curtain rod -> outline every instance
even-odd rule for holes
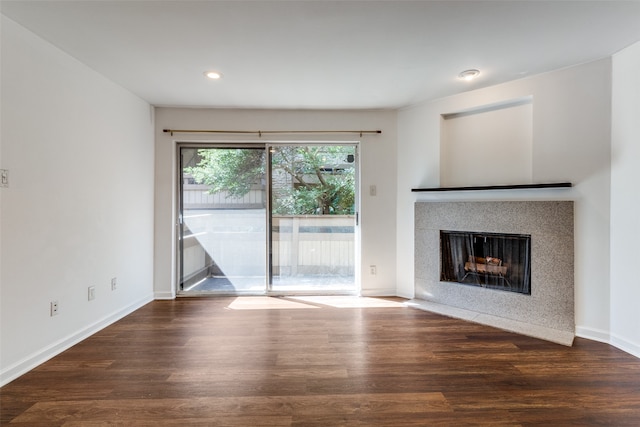
[[[318,130],[282,131],[260,131],[262,130],[252,131],[226,130],[189,130],[167,129],[163,129],[163,133],[168,133],[172,136],[176,133],[216,133],[239,134],[257,134],[260,138],[264,134],[312,134],[343,133],[356,133],[361,135],[366,134],[381,134],[382,130],[328,130],[324,131]]]

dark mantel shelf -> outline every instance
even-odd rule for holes
[[[559,183],[529,184],[507,185],[474,186],[454,187],[444,187],[422,188],[415,188],[410,191],[415,192],[440,192],[463,191],[475,191],[498,190],[528,189],[537,189],[560,188],[568,188],[572,187],[572,183],[568,182],[561,182]]]

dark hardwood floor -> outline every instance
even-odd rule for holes
[[[613,347],[579,338],[571,348],[405,307],[342,308],[290,299],[244,298],[220,298],[155,301],[0,389],[2,425],[48,426],[452,426],[475,425],[500,426],[640,426],[640,360]],[[380,298],[381,304],[401,300]]]

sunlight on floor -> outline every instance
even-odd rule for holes
[[[321,308],[312,305],[291,301],[287,299],[262,296],[249,296],[245,297],[237,297],[233,302],[228,305],[228,309],[239,310],[253,310],[276,309],[312,309]]]
[[[226,307],[233,310],[253,310],[276,309],[316,309],[323,305],[336,308],[392,308],[407,307],[403,302],[393,301],[381,298],[375,298],[352,296],[307,296],[280,298],[276,297],[258,296],[249,296],[245,297],[238,297]]]
[[[370,308],[399,307],[405,307],[404,302],[393,301],[381,298],[376,298],[352,296],[306,296],[304,297],[291,297],[290,299],[302,301],[315,304],[319,304],[339,308]]]

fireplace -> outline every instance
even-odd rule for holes
[[[531,295],[531,235],[440,230],[440,281],[445,282],[450,282]]]
[[[570,345],[574,335],[574,278],[573,201],[507,201],[475,200],[471,201],[417,200],[415,206],[415,298],[412,303],[430,310]],[[441,236],[451,232],[448,245],[465,248],[453,255],[451,249],[440,248],[447,243]],[[447,257],[457,258],[453,273],[442,270]],[[456,238],[465,244],[456,243]],[[493,249],[502,244],[502,249]]]

